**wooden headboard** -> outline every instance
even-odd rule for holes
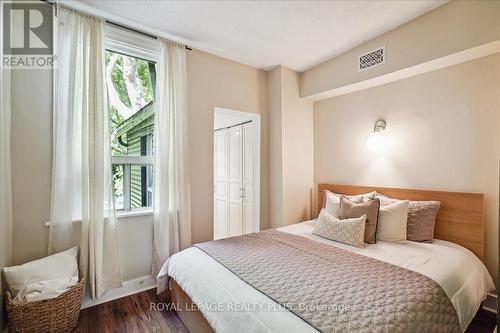
[[[327,184],[318,184],[318,213],[323,206],[324,198],[324,190],[341,194],[352,195],[375,191],[387,196],[400,199],[419,200],[433,200],[440,201],[441,205],[436,218],[434,233],[435,238],[453,242],[471,250],[479,258],[483,261],[484,253],[484,206],[482,193],[467,193],[425,190],[390,188]]]

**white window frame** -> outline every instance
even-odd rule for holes
[[[107,22],[105,28],[105,49],[114,52],[138,58],[152,62],[157,64],[158,50],[158,39],[152,36],[135,31],[119,25]],[[123,190],[124,208],[119,210],[119,215],[125,215],[129,216],[142,215],[146,213],[152,213],[152,207],[146,207],[131,209],[131,202],[130,198],[131,190],[130,186],[131,174],[131,166],[152,166],[154,173],[154,157],[151,150],[148,145],[147,156],[112,156],[112,165],[121,165],[123,169]]]
[[[152,207],[131,208],[131,166],[152,166],[154,170],[154,156],[112,156],[112,165],[121,165],[123,169],[123,182],[122,186],[123,200],[123,209],[117,210],[120,212],[133,212],[137,210],[146,209],[152,210]]]

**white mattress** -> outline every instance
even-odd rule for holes
[[[272,300],[243,281],[201,250],[192,247],[175,254],[163,267],[158,276],[158,284],[159,292],[165,289],[167,275],[173,278],[200,308],[200,310],[216,332],[295,332],[317,332],[314,328],[288,310],[281,308]],[[406,242],[402,244],[383,242],[379,241],[362,249],[327,240],[311,234],[315,221],[308,221],[277,229],[281,231],[302,236],[409,269],[425,275],[438,283],[448,296],[457,312],[461,327],[465,330],[489,291],[494,287],[492,279],[482,262],[470,251],[456,244],[436,239],[431,243]]]

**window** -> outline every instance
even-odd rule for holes
[[[152,206],[152,186],[154,139],[154,121],[155,109],[154,98],[156,75],[154,62],[110,50],[106,50],[106,81],[108,97],[108,110],[109,114],[112,152],[112,162],[113,184],[117,210],[128,211]]]

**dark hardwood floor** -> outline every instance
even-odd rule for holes
[[[168,310],[158,311],[151,307],[151,302],[159,308],[158,304],[163,302],[157,296],[155,290],[150,290],[86,309],[81,311],[79,324],[75,331],[83,333],[142,332],[189,333],[174,310]],[[465,333],[489,333],[493,332],[496,321],[496,315],[481,309],[478,313]]]
[[[187,329],[183,324],[176,312],[167,310],[159,311],[151,309],[151,304],[157,305],[162,302],[156,294],[156,289],[146,291],[126,297],[85,309],[81,311],[79,323],[75,332],[88,333],[137,332],[189,333]]]
[[[490,333],[494,330],[496,323],[496,314],[491,312],[480,309],[466,331],[466,333]]]

